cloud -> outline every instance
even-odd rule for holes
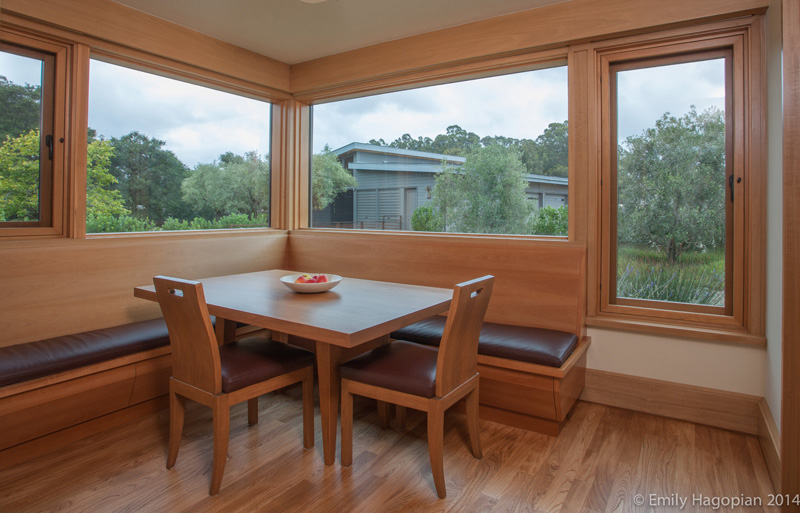
[[[165,148],[174,152],[183,163],[191,167],[199,163],[211,162],[227,151],[239,154],[255,150],[262,154],[269,154],[270,104],[263,102],[99,61],[92,60],[90,71],[89,126],[106,138],[120,137],[135,130],[166,142]]]
[[[631,135],[639,135],[647,128],[655,126],[655,121],[667,112],[676,117],[682,116],[689,111],[693,104],[699,113],[712,106],[725,110],[725,65],[723,59],[710,60],[618,72],[618,105],[619,141]]]
[[[407,133],[414,137],[434,137],[445,132],[448,126],[457,125],[480,136],[499,135],[510,137],[536,139],[551,122],[562,122],[567,119],[568,106],[567,71],[565,66],[428,87],[320,105],[314,107],[314,151],[320,151],[325,144],[337,148],[353,142],[367,142],[371,139],[383,138],[387,143]]]
[[[11,82],[22,85],[26,84],[35,85],[41,85],[42,65],[42,61],[37,59],[12,54],[4,51],[0,51],[0,75],[4,76]]]

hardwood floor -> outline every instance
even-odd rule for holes
[[[772,487],[756,437],[581,401],[558,439],[485,421],[480,422],[484,458],[478,461],[471,456],[466,421],[462,414],[448,413],[445,420],[444,459],[447,493],[445,501],[437,498],[428,461],[425,415],[409,410],[405,430],[380,429],[374,402],[356,399],[355,408],[353,465],[348,470],[336,465],[324,466],[318,411],[316,417],[316,446],[303,451],[300,387],[294,387],[285,393],[261,397],[259,424],[248,428],[246,403],[233,407],[227,464],[219,496],[208,497],[212,452],[212,425],[209,409],[188,404],[183,439],[175,468],[166,471],[168,410],[87,438],[57,452],[0,472],[0,511],[16,513],[62,511],[115,512],[365,512],[576,512],[679,511],[680,498],[689,500],[683,511],[778,511],[767,506],[713,509],[713,504],[692,504],[693,496],[739,498],[760,497],[765,506]],[[659,506],[650,506],[650,494],[663,497]],[[635,495],[642,494],[646,503],[640,507],[634,504]]]

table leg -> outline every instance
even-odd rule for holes
[[[222,345],[234,341],[236,333],[236,328],[237,322],[217,317],[216,319],[215,332],[217,339],[218,345]]]
[[[326,465],[332,465],[335,461],[337,429],[340,395],[340,376],[339,365],[341,361],[341,348],[321,341],[316,341],[316,358],[318,370],[318,377],[322,426],[324,461]]]

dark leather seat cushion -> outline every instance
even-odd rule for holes
[[[578,339],[574,334],[560,331],[538,328],[517,326],[484,322],[482,326],[478,349],[478,354],[555,367],[561,367],[576,347]],[[411,325],[391,333],[390,338],[435,346],[439,346],[445,327],[446,317],[436,316]]]
[[[219,350],[222,380],[222,392],[229,393],[246,387],[314,364],[313,353],[262,337],[249,337],[244,339],[221,346]]]
[[[428,398],[435,397],[436,364],[439,351],[433,347],[401,341],[397,341],[379,347],[346,362],[340,366],[342,378],[360,382]]]
[[[6,385],[40,377],[164,346],[169,344],[169,335],[163,318],[112,327],[10,346],[0,348],[0,386]]]

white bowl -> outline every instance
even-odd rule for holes
[[[310,273],[299,273],[281,277],[280,281],[293,291],[301,293],[318,293],[327,291],[339,284],[342,280],[341,276],[333,274],[324,274],[328,279],[328,281],[324,283],[295,283],[296,279],[305,274],[312,274]]]

